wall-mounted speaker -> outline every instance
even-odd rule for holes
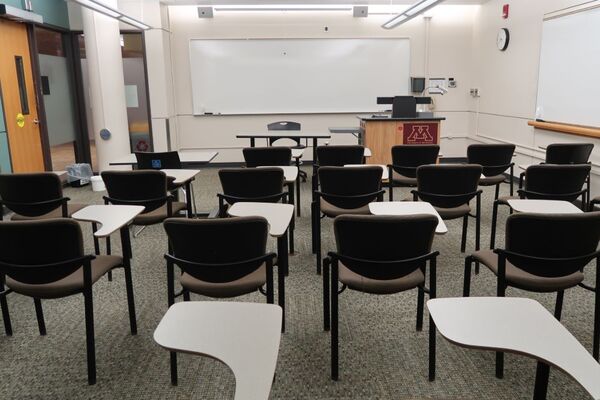
[[[197,12],[198,10],[198,17],[201,18],[213,18],[213,8],[211,7],[198,7]]]

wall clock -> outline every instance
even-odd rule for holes
[[[508,47],[510,39],[510,34],[508,29],[506,28],[502,28],[498,33],[496,42],[497,46],[500,51],[505,51]]]

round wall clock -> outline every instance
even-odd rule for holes
[[[496,42],[497,46],[500,51],[505,51],[508,47],[510,39],[510,34],[508,29],[506,28],[502,28],[498,33]]]

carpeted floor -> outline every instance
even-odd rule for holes
[[[315,260],[310,250],[310,183],[304,183],[302,217],[296,221],[296,254],[290,257],[290,275],[286,281],[287,313],[287,330],[282,338],[276,378],[271,393],[273,399],[530,399],[533,392],[535,361],[521,356],[507,355],[504,380],[494,378],[494,353],[463,349],[448,343],[438,335],[438,363],[436,382],[427,381],[427,317],[423,332],[415,332],[416,291],[387,296],[377,296],[345,291],[340,298],[340,381],[334,382],[329,379],[329,334],[322,330],[322,281],[315,271]],[[123,273],[116,271],[113,283],[104,278],[94,286],[98,382],[95,386],[87,386],[83,302],[82,295],[43,302],[48,332],[47,336],[39,337],[32,300],[13,293],[8,298],[15,333],[9,338],[0,329],[0,399],[232,399],[234,391],[234,377],[227,367],[215,360],[189,355],[179,356],[179,387],[172,387],[169,382],[168,353],[153,342],[152,333],[167,308],[165,264],[162,257],[167,247],[162,226],[148,227],[139,237],[133,239],[133,279],[139,334],[130,336]],[[461,220],[447,222],[449,233],[435,238],[434,248],[441,252],[438,262],[438,297],[449,297],[462,295],[464,255],[460,253]],[[577,287],[566,292],[562,322],[589,350],[592,342],[593,294]],[[205,169],[194,183],[198,209],[210,209],[217,205],[216,194],[220,189],[215,169]],[[563,372],[552,369],[548,399],[586,399],[586,392]],[[473,277],[472,296],[490,296],[495,294],[495,276],[485,268],[480,275]],[[482,245],[488,246],[493,189],[487,189],[483,198]],[[66,194],[75,202],[102,203],[101,193],[93,193],[89,187],[67,190]],[[538,300],[551,311],[554,306],[554,294],[536,294],[509,289],[507,295],[531,297]],[[323,251],[334,249],[330,220],[323,220]],[[87,251],[93,252],[90,225],[83,224]],[[472,219],[469,232],[468,253],[474,249],[474,223]],[[261,294],[252,294],[235,300],[265,302]],[[593,282],[593,268],[588,268],[586,281]],[[507,209],[500,212],[500,228],[507,216]],[[193,295],[191,300],[208,300]],[[498,237],[504,236],[501,227]]]

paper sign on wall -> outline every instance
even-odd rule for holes
[[[126,106],[129,108],[138,108],[139,106],[138,95],[138,90],[137,85],[125,85]]]

